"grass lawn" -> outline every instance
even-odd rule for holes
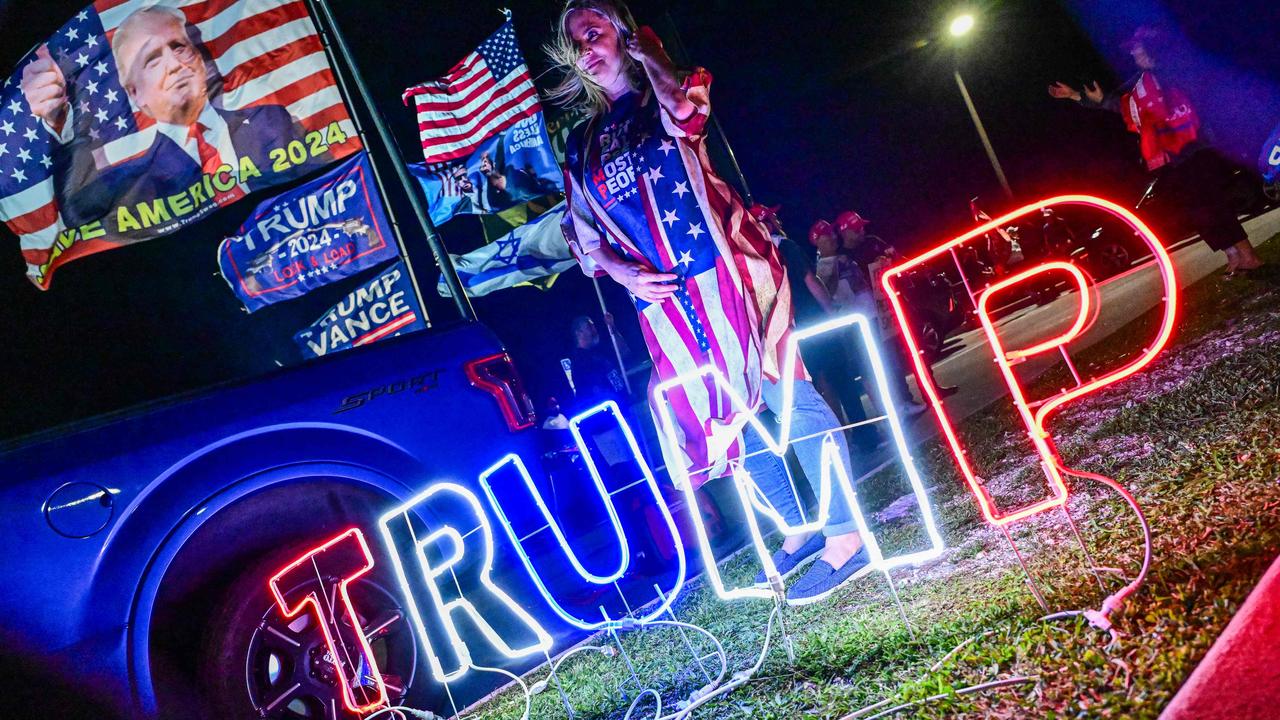
[[[743,687],[697,710],[698,718],[841,718],[876,702],[884,705],[856,717],[867,718],[901,703],[941,694],[948,697],[903,711],[898,718],[1157,717],[1280,549],[1280,309],[1276,287],[1253,280],[1223,280],[1216,274],[1188,289],[1174,341],[1149,369],[1069,408],[1050,422],[1067,465],[1112,476],[1135,493],[1152,526],[1154,559],[1147,583],[1116,616],[1116,639],[1077,618],[1045,622],[1002,533],[984,523],[940,439],[928,442],[917,452],[949,550],[928,567],[895,570],[894,578],[915,634],[903,625],[882,576],[871,575],[824,603],[785,612],[783,619],[794,644],[794,663],[776,641],[757,675]],[[1014,526],[1013,535],[1055,611],[1096,608],[1104,596],[1059,511]],[[1136,573],[1141,561],[1142,537],[1131,511],[1114,492],[1100,485],[1075,482],[1070,508],[1110,594]],[[1004,498],[1043,490],[1043,477],[1022,452],[1026,441],[1013,410],[1000,404],[963,422],[975,467],[996,469],[987,477],[995,495]],[[771,606],[763,601],[720,603],[707,586],[688,589],[675,610],[679,618],[717,634],[733,662],[730,673],[755,663]],[[622,636],[641,678],[664,694],[664,713],[705,682],[673,629],[653,629]],[[584,652],[560,669],[578,718],[621,718],[628,708],[615,689],[627,674],[619,658]],[[1134,343],[1152,337],[1158,316],[1153,312],[1075,359],[1085,373],[1135,349]],[[517,718],[524,704],[521,694],[508,691],[471,717]],[[867,507],[902,494],[888,475],[859,489]],[[553,689],[535,696],[532,718],[566,716]],[[724,564],[726,580],[745,584],[757,568],[743,556]],[[913,532],[891,526],[876,529],[885,546],[910,545]],[[952,691],[980,683],[1020,677],[1028,681],[961,696]],[[1261,251],[1273,263],[1280,262],[1280,243],[1273,238]],[[1067,378],[1051,373],[1038,382],[1045,388],[1061,386]],[[635,715],[653,717],[651,697]],[[546,678],[542,668],[529,681]]]

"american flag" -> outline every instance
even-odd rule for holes
[[[100,0],[73,17],[48,39],[47,48],[65,76],[76,137],[88,139],[105,164],[117,163],[147,150],[155,139],[154,121],[134,109],[120,82],[110,45],[115,29],[132,13],[145,6],[164,5],[178,8],[198,31],[222,81],[220,104],[228,110],[271,104],[284,106],[306,131],[324,128],[335,121],[353,139],[357,137],[304,0]],[[0,86],[0,218],[18,236],[30,280],[46,290],[56,265],[116,244],[74,238],[59,214],[51,171],[51,134],[33,114],[20,89],[23,66],[37,59],[33,50]],[[60,239],[65,251],[50,265],[49,258]],[[344,149],[358,149],[357,140]]]
[[[519,48],[512,23],[507,22],[443,76],[406,90],[403,95],[405,104],[414,97],[424,156],[428,164],[443,162],[467,156],[484,140],[525,118],[533,116],[541,111],[538,96]]]
[[[655,419],[663,418],[667,409],[675,421],[676,446],[662,445],[668,466],[684,465],[695,487],[722,474],[729,460],[740,457],[745,416],[736,409],[723,389],[698,371],[713,364],[747,403],[755,405],[762,396],[762,376],[780,376],[780,362],[792,321],[791,297],[781,257],[766,229],[749,215],[740,197],[713,169],[702,130],[710,107],[705,95],[711,76],[701,69],[686,80],[686,89],[701,111],[681,127],[682,137],[671,136],[663,125],[643,112],[636,112],[639,150],[627,151],[628,168],[617,170],[615,177],[634,172],[634,185],[610,192],[604,172],[573,173],[569,203],[587,201],[600,231],[620,246],[629,260],[653,265],[656,270],[676,274],[681,281],[671,299],[655,305],[636,299],[641,331],[651,356],[658,382],[684,377],[687,381],[664,397],[649,396]],[[643,213],[617,212],[615,203],[637,203]],[[596,229],[575,222],[574,233],[599,233]],[[797,376],[805,379],[803,363],[797,364]]]

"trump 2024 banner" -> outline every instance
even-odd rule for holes
[[[219,247],[218,262],[223,276],[250,312],[270,304],[300,296],[313,289],[354,274],[398,255],[366,154],[362,152],[336,168],[299,187],[261,203],[241,226],[239,235],[226,238]]]
[[[19,238],[28,276],[40,289],[48,289],[55,269],[79,257],[171,233],[254,191],[293,179],[362,148],[304,0],[101,0],[80,12],[27,55],[0,88],[0,217]]]
[[[403,262],[396,262],[372,279],[350,293],[316,322],[295,335],[295,340],[305,357],[317,357],[425,328],[425,322]]]

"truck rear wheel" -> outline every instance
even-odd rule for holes
[[[358,716],[346,709],[334,659],[328,651],[321,628],[311,611],[286,619],[277,606],[266,584],[271,576],[310,547],[277,552],[242,573],[217,606],[206,629],[199,665],[201,693],[213,706],[208,716],[223,718],[266,718],[274,720],[342,720]],[[417,648],[407,613],[386,574],[378,573],[379,567],[349,585],[350,596],[393,705],[400,703],[412,685],[417,665]],[[346,662],[355,692],[371,692],[372,684],[364,657]],[[322,587],[319,577],[285,590],[288,596],[298,597]]]

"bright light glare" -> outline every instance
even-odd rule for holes
[[[961,37],[971,31],[975,24],[975,18],[970,14],[964,14],[955,18],[950,25],[950,32],[952,36]]]

